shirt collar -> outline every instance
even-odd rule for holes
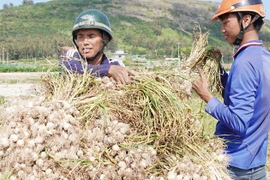
[[[249,41],[241,45],[234,54],[233,57],[234,58],[245,48],[249,46],[262,46],[262,40],[251,40],[253,41]]]
[[[105,54],[103,54],[102,60],[101,64],[109,64],[109,60]]]

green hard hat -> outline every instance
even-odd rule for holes
[[[99,29],[105,31],[109,36],[111,41],[112,37],[112,34],[110,22],[108,18],[104,13],[99,10],[95,9],[90,9],[82,12],[76,19],[74,23],[72,34],[73,35],[73,39],[76,39],[76,31],[82,29]]]

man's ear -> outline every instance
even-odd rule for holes
[[[104,39],[109,42],[110,40],[110,38],[108,34],[106,33],[104,33]]]
[[[106,47],[107,45],[110,41],[111,40],[109,35],[107,34],[109,33],[103,32],[102,35],[103,42]]]
[[[247,14],[243,16],[242,21],[243,28],[247,27],[251,22],[252,20],[252,16],[249,14]]]

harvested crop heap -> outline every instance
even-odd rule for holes
[[[135,77],[130,85],[121,86],[108,78],[97,79],[87,74],[80,75],[68,74],[64,76],[47,74],[42,79],[42,87],[44,87],[44,94],[36,99],[20,100],[9,102],[1,106],[0,165],[0,172],[3,179],[74,179],[78,180],[93,179],[171,179],[220,179],[224,180],[229,179],[226,170],[228,158],[223,155],[223,142],[219,139],[205,137],[202,128],[201,116],[191,103],[196,104],[200,103],[197,97],[191,94],[191,82],[196,76],[193,69],[189,69],[190,73],[185,75],[180,72],[172,74],[150,73]],[[203,55],[192,59],[198,61],[192,68],[200,64],[202,57],[204,65],[209,60],[213,64],[219,65],[203,53]],[[208,34],[200,36],[198,41],[205,38]],[[184,68],[188,71],[188,65]]]

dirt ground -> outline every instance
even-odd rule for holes
[[[38,83],[39,79],[42,74],[43,73],[0,73],[0,96],[10,97],[17,96],[33,96],[35,95],[38,88]]]
[[[33,96],[35,94],[35,90],[36,86],[35,84],[31,84],[27,83],[28,84],[0,84],[0,96],[10,97],[11,96]]]

